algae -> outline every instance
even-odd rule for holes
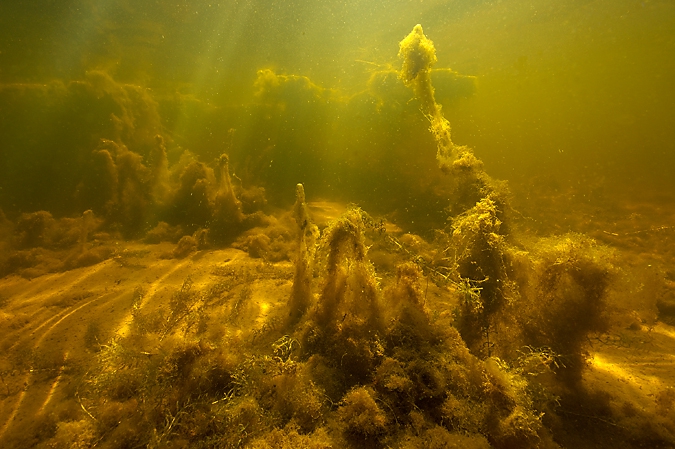
[[[296,323],[306,311],[313,299],[312,292],[313,265],[316,249],[316,240],[318,236],[318,228],[311,221],[305,198],[304,186],[301,184],[296,185],[296,202],[293,209],[293,214],[298,230],[295,271],[289,306],[290,311],[289,318],[291,324]]]
[[[436,103],[430,77],[431,69],[437,60],[435,48],[432,41],[425,36],[421,25],[417,24],[413,29],[399,44],[399,57],[404,61],[400,73],[400,78],[406,86],[412,88],[421,105],[421,109],[431,124],[431,131],[437,143],[437,158],[440,168],[444,171],[450,171],[457,159],[464,157],[465,147],[458,147],[451,141],[451,127],[447,119],[443,116],[440,105]]]
[[[294,180],[295,204],[266,203],[266,188],[234,175],[235,155],[241,156],[231,127],[228,142],[211,150],[212,161],[178,147],[173,138],[158,131],[157,105],[145,90],[115,82],[106,72],[89,71],[79,87],[113,103],[109,134],[88,144],[83,152],[91,170],[81,178],[76,197],[81,211],[64,218],[44,209],[0,218],[4,235],[1,275],[9,292],[0,302],[10,335],[0,343],[15,359],[0,367],[7,400],[32,394],[36,384],[61,393],[58,409],[45,400],[41,408],[58,413],[36,413],[31,425],[13,424],[0,430],[1,441],[12,447],[282,447],[409,448],[415,447],[538,448],[580,447],[579,429],[594,442],[615,435],[626,440],[625,447],[668,446],[674,442],[673,389],[661,388],[654,396],[649,410],[636,403],[616,399],[590,383],[592,342],[610,332],[618,271],[615,252],[594,239],[576,232],[542,238],[521,232],[505,182],[492,179],[469,147],[455,145],[431,81],[436,57],[434,45],[418,24],[399,45],[402,70],[379,69],[368,82],[383,87],[397,78],[412,91],[430,125],[441,180],[433,201],[444,220],[421,235],[394,226],[398,210],[376,219],[357,205],[315,224],[304,184]],[[389,103],[371,92],[347,96],[319,86],[308,77],[260,69],[253,86],[259,114],[274,113],[276,123],[284,121],[283,110],[309,98],[320,107],[368,98],[375,110],[384,111]],[[113,318],[66,329],[59,324],[80,313]],[[57,279],[65,292],[54,296],[49,288],[32,290],[25,277],[36,283]],[[58,343],[74,336],[83,345],[77,358]],[[269,166],[268,154],[285,155],[266,146],[253,156]],[[40,354],[52,332],[59,337],[52,355]],[[44,305],[32,318],[21,311],[33,303]],[[258,167],[249,160],[239,165],[255,176]],[[351,169],[363,159],[353,158],[344,172],[366,173]],[[664,315],[670,313],[667,295],[659,303]],[[387,201],[401,201],[394,192]]]

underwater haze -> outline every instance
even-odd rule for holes
[[[73,98],[74,83],[93,83],[92,76],[103,76],[112,83],[140,87],[154,104],[133,106],[152,110],[127,112],[142,115],[133,126],[166,135],[170,157],[177,158],[184,148],[206,158],[221,151],[242,152],[246,157],[232,157],[236,171],[257,152],[260,165],[273,161],[265,174],[259,166],[253,175],[290,183],[283,197],[291,202],[296,181],[323,184],[314,189],[351,190],[366,197],[374,186],[349,178],[351,169],[344,164],[380,164],[404,136],[417,133],[396,158],[414,163],[430,144],[425,126],[405,97],[382,83],[368,84],[373,72],[398,65],[396,44],[416,23],[422,23],[438,49],[438,68],[449,68],[461,75],[475,77],[475,86],[448,82],[435,88],[452,126],[456,141],[475,148],[493,175],[521,185],[543,178],[562,185],[583,184],[593,189],[636,191],[626,183],[671,190],[674,147],[673,34],[675,15],[671,2],[529,1],[461,2],[180,2],[79,2],[7,3],[2,6],[0,53],[2,92],[2,207],[20,210],[44,208],[46,201],[62,201],[80,173],[84,139],[111,138],[104,99]],[[268,69],[279,75],[303,76],[324,91],[317,104],[293,95],[283,114],[262,117],[256,81],[258,71]],[[64,177],[71,178],[68,186],[51,184]]]
[[[250,447],[255,448],[675,448],[675,3],[669,0],[371,0],[361,1],[243,0],[223,1],[33,0],[0,4],[0,446],[10,448]]]

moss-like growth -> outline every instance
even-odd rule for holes
[[[377,437],[385,432],[387,423],[387,417],[375,400],[373,391],[364,387],[357,387],[348,392],[345,396],[340,407],[337,412],[343,430],[348,437],[365,438]]]
[[[221,243],[230,243],[242,232],[253,227],[267,224],[268,220],[263,213],[259,211],[251,214],[244,214],[242,204],[235,193],[235,189],[232,183],[229,168],[229,156],[223,153],[218,160],[219,177],[218,186],[213,199],[213,205],[212,216],[210,222],[210,234],[214,241]]]
[[[389,323],[387,334],[389,339],[399,345],[403,344],[412,346],[417,345],[425,345],[432,341],[436,338],[434,330],[430,325],[429,314],[425,304],[425,294],[421,287],[423,276],[421,269],[415,263],[407,262],[396,267],[396,276],[394,284],[384,290],[383,295],[388,306],[386,315]]]
[[[236,198],[229,171],[229,156],[223,153],[218,160],[218,165],[220,177],[218,184],[218,189],[216,193],[214,215],[215,219],[225,225],[236,225],[242,222],[244,217],[242,210],[242,203]]]
[[[361,209],[355,208],[348,211],[339,219],[331,223],[322,236],[320,254],[325,257],[324,278],[316,319],[320,326],[338,327],[337,322],[359,322],[375,331],[381,328],[378,285],[372,265],[368,260],[364,234],[365,228]]]
[[[179,175],[179,184],[174,194],[167,216],[170,223],[181,223],[190,233],[201,227],[206,227],[212,218],[212,205],[211,201],[213,188],[216,184],[214,171],[204,163],[193,160],[185,160],[184,167]]]
[[[484,436],[477,434],[472,435],[456,432],[451,432],[440,426],[436,426],[416,435],[410,435],[405,438],[401,449],[416,449],[420,448],[437,449],[490,449],[491,447],[489,443]]]
[[[151,171],[144,165],[142,156],[128,149],[125,145],[109,141],[101,143],[106,147],[114,149],[116,166],[118,175],[118,202],[115,220],[122,225],[121,230],[126,236],[133,237],[137,236],[143,227],[152,203],[152,194]]]
[[[233,243],[233,247],[244,250],[253,258],[260,258],[270,263],[297,259],[298,233],[297,227],[291,213],[287,213],[278,218],[272,216],[265,218],[269,223],[265,226],[261,226],[255,227],[245,232]],[[312,255],[310,262],[314,259]]]
[[[48,234],[55,225],[55,221],[51,214],[46,211],[40,211],[28,214],[22,214],[17,222],[15,229],[16,239],[16,246],[19,248],[26,248],[41,247],[49,244],[50,239]]]
[[[430,74],[432,66],[437,62],[436,51],[432,41],[425,36],[421,25],[417,24],[413,29],[410,34],[399,43],[399,58],[403,59],[403,64],[400,74],[400,78],[407,87],[411,87],[422,104],[425,112],[429,115],[434,116],[440,113],[440,109],[436,103],[434,97],[434,87],[431,85]]]
[[[181,225],[172,226],[161,220],[155,227],[146,233],[144,240],[146,243],[155,244],[166,241],[174,243],[177,243],[184,234]]]
[[[80,251],[84,253],[87,249],[87,242],[89,238],[89,234],[93,231],[96,225],[95,220],[94,214],[92,210],[87,210],[83,212],[80,228],[80,234],[78,242],[80,246]]]
[[[319,429],[311,434],[303,434],[299,432],[296,426],[290,425],[282,429],[275,429],[261,437],[253,441],[249,447],[252,449],[295,449],[299,448],[308,449],[331,449],[335,447],[327,433],[324,429]]]
[[[86,419],[75,421],[63,421],[58,423],[56,433],[49,443],[49,447],[56,449],[85,449],[91,447],[95,442],[96,430],[93,421]]]
[[[36,277],[46,273],[63,271],[96,264],[110,257],[115,250],[99,241],[92,242],[91,236],[102,225],[103,220],[94,216],[93,211],[89,210],[83,213],[81,217],[73,218],[54,218],[47,210],[21,214],[14,226],[7,223],[0,227],[7,237],[0,260],[0,276],[11,273],[16,273],[29,278]],[[105,240],[106,236],[94,235]]]
[[[587,237],[575,234],[570,234],[562,237],[539,240],[533,252],[533,270],[530,288],[527,292],[527,303],[520,307],[521,321],[525,342],[534,347],[548,347],[560,356],[560,376],[568,385],[576,385],[581,379],[582,370],[585,365],[588,334],[607,331],[609,324],[607,305],[607,295],[614,270],[611,251]]]
[[[459,278],[460,305],[458,327],[469,348],[475,353],[482,356],[490,355],[494,339],[491,334],[494,330],[499,313],[515,293],[515,286],[508,276],[505,259],[507,250],[496,203],[489,198],[484,198],[471,209],[453,220],[451,252]]]
[[[63,269],[70,269],[74,268],[94,265],[108,258],[112,254],[112,249],[100,246],[95,243],[90,241],[90,237],[101,224],[103,220],[96,218],[92,210],[86,210],[78,220],[79,234],[78,243],[70,252],[63,262]]]
[[[186,257],[197,250],[197,242],[195,238],[189,234],[185,236],[181,237],[171,254],[172,258],[182,259]]]
[[[327,410],[324,404],[325,400],[324,391],[313,381],[311,371],[304,365],[299,366],[293,361],[289,359],[283,360],[279,358],[268,361],[269,371],[257,377],[256,395],[260,404],[276,418],[277,425],[283,426],[290,422],[294,423],[304,433],[313,431],[322,424],[324,415]]]
[[[316,307],[308,313],[308,319],[302,330],[303,350],[309,353],[316,352],[326,356],[334,366],[339,366],[344,374],[346,387],[367,381],[371,376],[376,365],[381,358],[383,349],[380,340],[384,327],[381,313],[379,287],[372,264],[368,261],[364,235],[365,227],[361,210],[356,208],[348,211],[341,217],[330,224],[323,234],[319,251],[323,275],[321,290]]]
[[[153,212],[155,204],[167,201],[168,179],[166,149],[161,136],[157,136],[152,156],[153,167],[146,166],[141,155],[131,150],[120,141],[100,139],[97,149],[92,153],[91,170],[85,174],[78,190],[77,196],[83,207],[92,209],[95,214],[105,217],[107,225],[117,227],[125,237],[136,237],[144,228],[146,221]]]
[[[113,148],[106,148],[102,141],[97,149],[92,152],[89,167],[90,169],[86,172],[77,192],[77,196],[83,208],[89,208],[99,215],[109,218],[115,212],[119,197],[118,192],[119,178],[116,165],[112,154]]]

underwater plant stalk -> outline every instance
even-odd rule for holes
[[[318,234],[318,228],[311,222],[308,209],[305,198],[304,186],[301,184],[297,184],[296,189],[296,202],[294,206],[293,213],[299,231],[298,238],[298,244],[293,284],[291,296],[289,302],[290,313],[289,316],[289,324],[295,324],[307,310],[312,296],[311,286],[312,270],[312,262],[314,255],[316,235]]]
[[[89,233],[91,231],[94,224],[94,216],[93,212],[90,208],[83,213],[80,231],[79,243],[81,252],[85,252]]]
[[[220,181],[216,200],[218,212],[222,215],[228,217],[232,220],[239,222],[243,220],[243,215],[241,202],[236,198],[229,173],[229,156],[224,153],[219,157]]]
[[[405,86],[412,89],[416,97],[420,101],[422,111],[431,123],[431,131],[437,143],[437,158],[440,168],[445,172],[450,172],[454,162],[460,155],[460,151],[466,151],[466,147],[456,147],[451,140],[451,129],[449,121],[443,117],[441,105],[435,102],[434,91],[430,76],[431,68],[437,61],[435,49],[432,41],[425,36],[421,25],[417,24],[410,33],[399,44],[399,51],[398,55],[404,62],[399,76]]]

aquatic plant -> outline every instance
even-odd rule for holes
[[[387,417],[383,410],[377,403],[373,397],[374,393],[371,389],[364,387],[355,387],[345,395],[341,405],[337,411],[337,416],[341,423],[344,432],[350,437],[359,439],[376,437],[386,431]]]
[[[184,155],[178,165],[183,165],[183,167],[176,167],[179,171],[178,185],[175,189],[166,214],[166,220],[171,224],[181,224],[190,234],[199,228],[207,227],[212,217],[212,201],[216,180],[213,169],[202,162],[197,161],[188,155]]]
[[[503,215],[508,209],[508,190],[504,181],[499,182],[494,180],[484,171],[483,164],[473,153],[471,148],[454,144],[451,138],[451,125],[442,112],[442,106],[436,102],[430,76],[431,68],[437,60],[433,43],[424,34],[422,26],[418,24],[399,44],[399,56],[403,61],[399,77],[406,86],[412,89],[421,107],[422,112],[430,122],[430,130],[437,144],[437,161],[440,169],[445,173],[453,176],[454,190],[449,208],[452,215],[456,215],[465,211],[482,199],[488,197],[498,204],[500,216],[504,221]]]
[[[149,161],[151,172],[151,185],[153,201],[157,205],[164,205],[169,199],[170,186],[169,181],[169,166],[166,146],[165,141],[162,135],[158,134],[155,137],[155,145],[151,148],[149,156]]]
[[[449,251],[459,277],[461,300],[457,326],[468,346],[477,354],[484,356],[490,356],[495,339],[491,334],[494,330],[499,315],[510,298],[515,296],[516,288],[509,278],[506,263],[507,251],[506,240],[501,228],[502,223],[498,216],[497,204],[489,198],[484,198],[471,209],[455,218],[452,223],[452,242]]]
[[[219,178],[217,190],[215,195],[214,204],[213,218],[218,227],[230,227],[240,225],[244,218],[241,202],[236,197],[232,183],[229,170],[229,155],[222,153],[218,160]],[[221,233],[226,231],[219,230]]]
[[[326,356],[332,367],[340,366],[346,378],[345,388],[368,380],[382,355],[380,336],[384,328],[381,311],[379,285],[372,265],[367,258],[367,250],[363,234],[365,229],[361,209],[355,208],[346,212],[338,219],[332,222],[323,232],[317,254],[321,261],[322,280],[318,299],[315,307],[308,311],[306,321],[301,328],[303,351],[308,355],[315,353]]]
[[[91,209],[97,214],[110,219],[111,215],[115,213],[115,209],[118,203],[119,197],[118,191],[119,179],[114,159],[112,154],[113,148],[106,148],[104,142],[100,142],[97,148],[91,152],[89,164],[89,169],[84,175],[77,192],[77,197],[82,207]]]
[[[465,147],[456,147],[451,139],[451,125],[441,112],[441,106],[436,103],[430,76],[431,68],[437,61],[436,52],[433,42],[425,36],[421,25],[417,24],[413,29],[399,44],[399,58],[404,60],[399,77],[406,86],[412,88],[416,97],[420,102],[422,110],[431,123],[431,131],[437,143],[437,158],[440,168],[445,172],[451,171],[453,163],[462,153],[469,150]]]
[[[559,374],[561,379],[570,386],[578,385],[585,364],[589,334],[607,331],[609,324],[607,299],[611,281],[616,271],[612,261],[613,256],[611,251],[588,237],[576,234],[569,234],[564,236],[539,240],[533,251],[534,270],[531,274],[532,280],[525,300],[526,304],[521,309],[521,322],[525,343],[535,347],[547,347],[559,355]]]
[[[296,185],[296,201],[293,210],[293,214],[298,228],[297,241],[297,249],[293,285],[289,302],[289,324],[294,324],[303,316],[310,304],[312,299],[312,292],[313,264],[316,248],[316,242],[319,232],[317,227],[311,221],[307,205],[305,201],[305,194],[303,184]]]

